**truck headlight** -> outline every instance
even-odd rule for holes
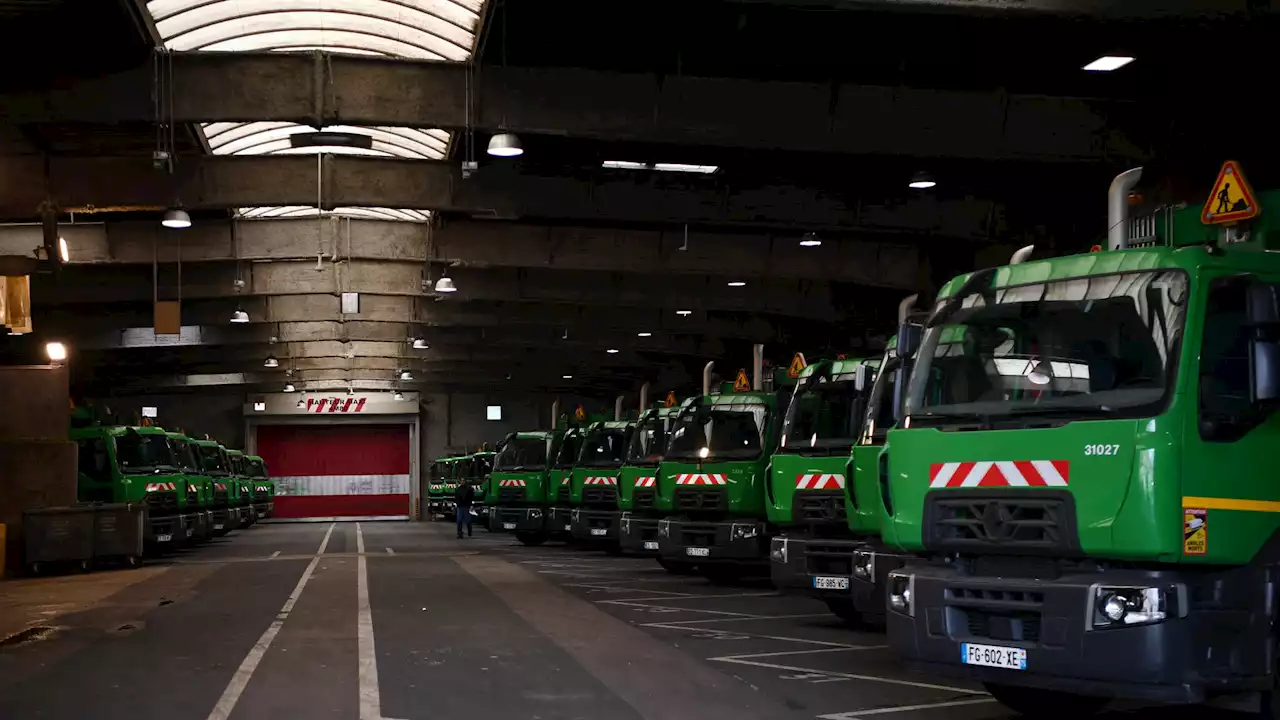
[[[854,576],[865,580],[869,580],[873,578],[875,573],[874,567],[875,557],[874,553],[863,551],[854,551],[852,561],[852,568]]]
[[[771,561],[784,564],[788,562],[788,540],[784,537],[776,537],[771,540],[770,555]]]
[[[659,522],[658,527],[658,537],[669,538],[670,536],[670,521],[664,519]]]
[[[528,510],[528,517],[531,519],[540,519],[542,516],[542,510],[535,508],[533,508]]]
[[[631,520],[630,516],[630,512],[623,512],[620,517],[620,533],[626,534],[630,532],[630,524]]]
[[[758,527],[754,524],[732,524],[731,535],[733,540],[748,539],[758,536]]]
[[[1093,600],[1093,628],[1145,624],[1163,621],[1167,618],[1168,610],[1167,594],[1164,588],[1150,587],[1132,587],[1096,586]]]
[[[887,589],[889,604],[893,610],[914,617],[913,599],[914,581],[914,574],[894,572],[889,575]]]

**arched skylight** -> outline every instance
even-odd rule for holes
[[[325,217],[333,216],[383,220],[390,220],[412,222],[425,222],[429,220],[429,213],[423,211],[408,209],[371,208],[337,208],[331,211],[324,211],[320,214]],[[282,207],[268,207],[246,208],[239,210],[237,214],[242,218],[251,219],[295,218],[316,217],[316,208],[311,206],[284,206]]]
[[[466,62],[471,58],[485,0],[149,0],[146,5],[167,48],[178,51],[322,51],[409,59]],[[214,154],[339,154],[426,160],[441,160],[448,151],[451,134],[442,130],[386,127],[328,126],[320,130],[368,137],[370,148],[340,145],[293,147],[291,134],[316,132],[315,128],[286,122],[207,123],[202,127]],[[416,221],[430,217],[422,211],[379,208],[344,208],[323,214]],[[283,208],[243,208],[237,213],[243,217],[261,218],[315,215],[316,208],[287,207]]]

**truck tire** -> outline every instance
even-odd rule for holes
[[[987,692],[1000,703],[1020,714],[1030,717],[1038,717],[1045,713],[1046,708],[1054,708],[1053,713],[1060,717],[1076,717],[1093,715],[1099,712],[1109,703],[1110,699],[1105,697],[1077,695],[1063,692],[993,683],[982,683]]]
[[[861,612],[855,609],[851,600],[846,598],[826,598],[825,602],[830,611],[851,628],[861,628],[866,626],[867,623]]]
[[[517,532],[516,535],[517,540],[526,546],[538,546],[543,544],[547,539],[545,535],[540,533]]]
[[[673,561],[662,559],[658,559],[658,563],[662,567],[669,573],[675,575],[690,575],[696,573],[696,566],[691,564],[677,561]]]

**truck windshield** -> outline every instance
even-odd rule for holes
[[[847,453],[855,441],[864,406],[853,380],[831,381],[827,372],[806,377],[788,408],[784,419],[781,442],[781,450],[811,454],[828,454]]]
[[[265,465],[263,461],[254,459],[256,460],[246,460],[249,476],[256,478],[266,478],[267,476]]]
[[[185,440],[177,438],[169,438],[168,443],[178,466],[182,471],[192,473],[200,471],[197,463],[190,443]]]
[[[633,432],[626,457],[626,461],[630,464],[656,463],[660,461],[667,442],[667,418],[654,414],[639,424]]]
[[[554,467],[560,469],[565,469],[572,468],[581,451],[583,436],[577,432],[565,435],[555,461]]]
[[[123,473],[134,473],[177,472],[176,461],[169,446],[167,437],[163,435],[145,434],[130,431],[115,438],[117,460]]]
[[[763,453],[763,436],[767,415],[767,408],[763,405],[717,405],[712,408],[702,406],[694,410],[687,410],[677,419],[666,454],[664,459],[699,459],[746,460],[758,458]]]
[[[194,450],[198,457],[200,465],[207,474],[220,476],[228,474],[224,456],[219,451],[218,447],[199,445],[194,445]]]
[[[988,423],[993,419],[1030,415],[1077,417],[1145,417],[1157,412],[1168,396],[1185,317],[1187,278],[1181,271],[1163,270],[1094,276],[991,290],[938,305],[946,324],[927,328],[909,384],[907,408],[912,424],[956,421]]]
[[[894,407],[896,386],[900,375],[896,353],[891,346],[886,352],[877,371],[875,380],[868,398],[866,415],[858,444],[865,445],[882,444],[889,429],[893,427],[897,420],[897,408]]]
[[[602,428],[593,431],[586,436],[578,460],[578,465],[597,467],[621,466],[625,454],[627,435],[626,428]]]
[[[515,437],[506,442],[494,461],[494,471],[520,471],[524,470],[545,469],[547,464],[547,439],[538,437]]]
[[[483,481],[489,476],[493,469],[494,463],[494,456],[490,455],[476,456],[473,462],[473,467],[474,481],[478,483]]]

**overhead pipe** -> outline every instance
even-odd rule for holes
[[[898,325],[901,326],[905,323],[908,315],[913,311],[919,294],[913,294],[901,300],[898,310]]]
[[[1108,192],[1108,250],[1121,250],[1127,248],[1128,238],[1128,216],[1129,212],[1128,199],[1130,193],[1140,180],[1144,169],[1140,166],[1121,173],[1113,179]]]
[[[1011,258],[1009,264],[1014,265],[1022,263],[1028,260],[1035,248],[1034,243],[1021,248],[1014,253]]]
[[[624,396],[620,395],[616,397],[614,409],[614,421],[620,421],[623,419],[623,410]]]
[[[642,386],[640,390],[639,401],[639,411],[642,413],[648,408],[648,399],[650,387],[650,384],[647,380]]]
[[[558,427],[558,421],[560,414],[560,401],[557,397],[553,402],[551,415],[552,417],[551,429],[554,430]]]
[[[705,396],[711,394],[711,379],[712,371],[715,365],[714,361],[709,361],[704,367],[702,378],[702,394]]]
[[[753,344],[752,373],[752,385],[753,391],[760,392],[763,388],[763,360],[764,344]]]

